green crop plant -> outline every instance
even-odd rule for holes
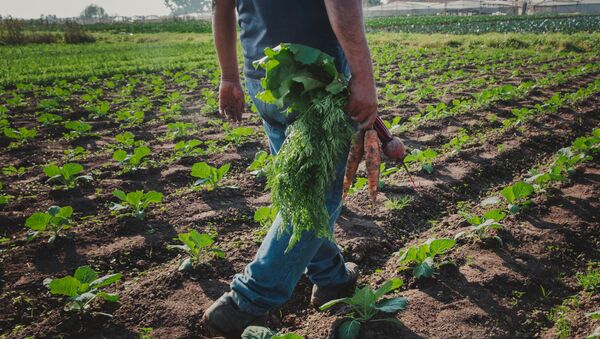
[[[211,166],[204,162],[199,162],[192,165],[191,176],[198,179],[193,183],[193,187],[200,189],[212,190],[216,188],[228,172],[230,168],[230,164],[226,164],[218,168]]]
[[[194,130],[194,124],[190,123],[179,122],[171,123],[167,124],[166,140],[174,140],[180,138],[189,136]]]
[[[37,117],[37,121],[44,127],[47,127],[55,125],[63,121],[63,118],[59,115],[51,113],[42,113]]]
[[[6,204],[15,197],[13,197],[13,196],[1,193],[0,194],[0,205],[2,205]],[[3,187],[3,185],[0,181],[0,191],[2,191]]]
[[[592,333],[587,336],[586,335],[586,339],[596,339],[600,337],[600,326],[597,326]],[[597,322],[598,321],[600,321],[600,311],[594,311],[596,312],[586,313],[586,317],[588,317]]]
[[[394,278],[382,284],[378,289],[373,290],[368,286],[356,290],[353,296],[329,301],[320,307],[320,310],[325,310],[337,304],[341,303],[349,305],[352,310],[348,317],[337,329],[339,337],[343,339],[352,339],[358,337],[361,324],[368,322],[389,322],[394,324],[401,325],[401,322],[394,316],[384,318],[374,319],[380,313],[392,314],[405,309],[408,303],[407,299],[403,297],[388,298],[384,298],[384,295],[403,286],[404,282],[398,278]]]
[[[201,148],[202,142],[198,140],[195,139],[187,141],[180,141],[174,145],[175,157],[179,159],[181,158],[188,157],[205,155],[206,151]]]
[[[475,237],[480,240],[483,240],[491,237],[497,241],[501,247],[503,244],[503,240],[498,236],[489,236],[489,231],[496,229],[502,229],[503,226],[500,222],[506,217],[506,213],[501,209],[493,209],[486,212],[481,216],[478,216],[474,214],[463,212],[460,213],[463,217],[471,226],[471,231],[465,235],[468,237]],[[466,234],[463,231],[455,236],[455,240]]]
[[[265,151],[261,151],[256,152],[253,161],[247,169],[249,170],[251,174],[258,176],[256,177],[261,177],[265,176],[268,167],[272,159],[272,155]]]
[[[66,140],[74,140],[87,135],[92,129],[92,125],[88,123],[80,121],[69,121],[64,123],[64,127],[70,131],[62,135]]]
[[[91,181],[92,177],[88,175],[78,175],[84,171],[83,165],[76,163],[67,163],[62,166],[59,166],[55,164],[44,166],[43,170],[45,174],[49,177],[46,182],[49,183],[58,183],[64,186],[64,188],[71,188],[75,187],[78,182],[83,181]]]
[[[300,335],[293,333],[285,333],[285,334],[277,332],[265,327],[259,326],[248,326],[244,331],[241,336],[242,339],[304,339],[304,337]]]
[[[6,176],[16,176],[18,177],[26,173],[27,169],[25,167],[21,166],[17,168],[18,167],[12,166],[5,166],[7,167],[2,167],[1,173]]]
[[[89,156],[90,154],[91,153],[81,146],[74,147],[76,148],[65,150],[64,153],[67,160],[67,161],[71,161],[85,158]]]
[[[74,209],[70,206],[58,207],[60,206],[52,206],[45,212],[35,212],[25,220],[25,227],[30,229],[29,239],[32,239],[36,237],[41,233],[47,232],[52,233],[48,241],[49,243],[53,243],[60,235],[62,231],[66,230],[72,227],[71,217]]]
[[[517,213],[522,209],[532,204],[529,198],[534,192],[534,187],[530,184],[521,181],[509,186],[508,186],[501,190],[500,194],[505,198],[508,203],[508,211],[513,214]]]
[[[151,152],[150,148],[146,146],[139,146],[134,149],[133,152],[129,153],[127,151],[119,149],[113,152],[113,159],[119,163],[125,173],[132,172],[142,169],[149,163],[146,158]]]
[[[255,133],[253,128],[249,127],[241,127],[231,128],[229,123],[226,122],[222,125],[225,135],[223,139],[228,142],[231,142],[237,145],[241,144],[244,141]]]
[[[107,287],[114,284],[123,278],[121,273],[111,274],[100,277],[90,266],[80,266],[75,272],[73,276],[67,276],[55,279],[49,278],[45,279],[43,283],[49,290],[51,294],[58,295],[62,295],[68,297],[64,310],[69,311],[84,312],[89,309],[93,300],[99,298],[111,302],[117,302],[119,298],[118,294],[113,294],[102,291]]]
[[[391,198],[385,202],[385,207],[390,210],[397,211],[399,211],[405,208],[411,204],[413,200],[413,197],[409,195],[402,195],[400,196]]]
[[[456,240],[447,238],[432,239],[432,238],[419,245],[414,245],[405,250],[398,252],[399,258],[399,270],[404,270],[408,268],[413,264],[413,276],[418,279],[424,277],[428,278],[433,276],[436,266],[435,257],[445,253],[456,245]]]
[[[433,161],[437,158],[438,154],[437,152],[429,148],[423,151],[418,149],[412,150],[409,154],[405,156],[404,161],[407,164],[411,164],[415,163],[420,165],[422,170],[423,170],[430,174],[433,172]]]
[[[128,150],[137,147],[141,146],[144,142],[140,140],[135,140],[135,137],[133,133],[129,132],[123,132],[125,133],[118,134],[115,136],[115,140],[117,144],[116,147],[117,148]]]
[[[89,104],[84,106],[86,110],[91,113],[87,116],[91,119],[100,119],[105,118],[108,116],[110,109],[110,103],[107,101],[102,101],[95,104]]]
[[[140,220],[145,220],[147,209],[152,205],[161,203],[163,198],[163,194],[155,191],[144,192],[140,190],[127,193],[118,189],[113,191],[112,195],[120,200],[118,203],[112,203],[110,210],[122,216],[130,215]],[[127,213],[122,213],[123,211],[127,211]]]
[[[384,187],[385,185],[385,178],[399,171],[398,167],[386,167],[386,163],[381,163],[380,166],[380,175],[378,185],[380,189]]]
[[[43,99],[38,102],[37,108],[41,109],[47,112],[56,111],[58,110],[60,105],[58,101],[55,99]]]
[[[264,206],[258,208],[255,212],[253,217],[254,221],[260,224],[260,228],[254,232],[254,237],[257,242],[264,237],[275,220],[277,216],[277,211],[271,206]]]
[[[394,117],[391,121],[385,120],[383,120],[384,125],[390,130],[390,132],[394,131],[395,129],[399,128],[402,117]]]
[[[458,135],[454,137],[447,143],[443,146],[444,148],[453,150],[455,152],[460,151],[463,147],[471,142],[472,142],[473,138],[468,134],[466,130],[461,128],[458,132]]]
[[[22,145],[32,140],[37,136],[37,132],[35,129],[31,129],[24,127],[19,128],[15,129],[8,127],[4,127],[4,134],[6,137],[15,141],[10,143],[9,147],[17,147]]]
[[[188,257],[182,260],[178,269],[180,271],[185,271],[200,263],[204,260],[212,256],[219,258],[225,258],[225,252],[213,245],[215,241],[210,234],[200,233],[195,230],[192,230],[186,233],[182,233],[178,234],[178,239],[183,245],[168,245],[169,248],[182,250],[189,255]]]
[[[140,110],[123,109],[116,113],[116,121],[121,123],[123,127],[131,127],[136,126],[142,124],[145,118],[145,112]]]

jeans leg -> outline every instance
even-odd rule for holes
[[[290,232],[278,233],[283,219],[278,215],[262,243],[253,261],[245,267],[244,273],[235,275],[231,284],[231,292],[230,296],[240,309],[248,313],[257,314],[263,314],[285,302],[291,295],[298,281],[305,270],[313,282],[322,286],[343,283],[347,278],[347,274],[342,257],[337,246],[333,242],[318,237],[312,232],[304,232],[295,247],[286,253],[287,246],[291,236]],[[263,118],[263,125],[268,136],[272,153],[276,154],[284,141],[286,124],[278,124],[282,120],[271,111],[272,107],[262,104],[257,106]],[[343,178],[343,172],[346,162],[345,157],[338,167],[337,178],[327,193],[326,206],[330,216],[329,223],[332,229],[341,209],[341,198]],[[252,82],[247,84],[250,95],[254,97],[257,84]]]

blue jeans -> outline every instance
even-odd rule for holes
[[[282,222],[281,216],[278,215],[263,241],[253,261],[246,266],[244,273],[235,275],[231,284],[230,296],[242,311],[258,315],[265,314],[271,309],[279,306],[289,299],[302,274],[306,273],[311,282],[319,287],[340,285],[347,281],[348,275],[340,249],[335,243],[327,239],[317,237],[313,232],[304,232],[294,248],[285,253],[291,233],[285,232],[278,237],[278,230]],[[271,153],[276,154],[284,142],[286,129],[293,120],[293,116],[285,116],[281,109],[256,99],[256,94],[262,90],[260,80],[247,79],[246,87],[263,121],[263,125],[269,140]],[[332,232],[334,224],[341,211],[343,180],[347,156],[347,152],[337,167],[336,179],[326,193],[326,206],[329,213],[329,221]]]

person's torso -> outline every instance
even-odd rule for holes
[[[240,37],[244,51],[244,69],[246,77],[259,78],[264,75],[264,70],[256,69],[252,66],[252,61],[262,58],[266,47],[273,47],[281,43],[297,43],[320,49],[334,57],[339,70],[343,70],[345,66],[345,58],[330,24],[323,0],[237,0],[238,21],[241,29]]]

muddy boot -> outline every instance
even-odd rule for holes
[[[255,315],[243,312],[237,306],[227,292],[217,300],[205,311],[201,322],[206,326],[211,336],[223,336],[227,338],[240,338],[245,328],[251,325],[265,326],[268,315]]]
[[[348,280],[345,284],[335,286],[319,287],[316,285],[313,286],[311,298],[311,305],[317,308],[329,301],[335,299],[346,297],[353,295],[358,277],[359,273],[357,265],[348,261],[345,265],[349,273]]]

